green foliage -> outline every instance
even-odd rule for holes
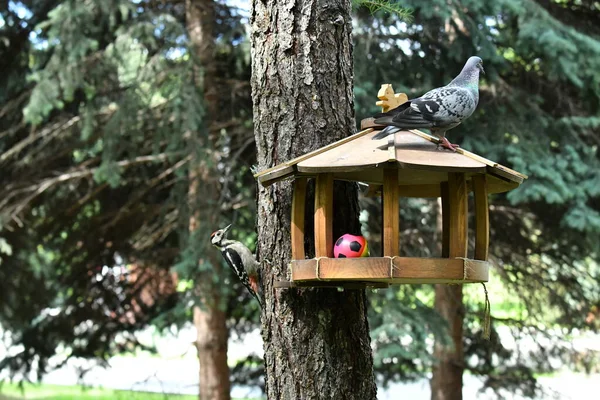
[[[373,14],[380,11],[390,13],[407,22],[410,22],[411,18],[411,10],[404,8],[400,5],[398,1],[384,0],[352,0],[352,5],[354,9],[359,9],[357,8],[363,7],[369,10],[369,12]]]
[[[219,112],[213,130],[206,126],[203,99],[187,36],[182,2],[125,1],[48,1],[22,2],[32,13],[22,20],[7,10],[0,10],[4,25],[0,27],[0,104],[0,323],[13,332],[12,340],[26,350],[0,362],[0,368],[27,372],[35,355],[41,373],[53,367],[47,363],[59,345],[72,344],[70,356],[103,359],[137,344],[132,332],[151,322],[163,328],[190,319],[191,305],[198,303],[195,280],[201,273],[210,273],[214,254],[206,237],[217,228],[206,223],[190,235],[187,224],[193,211],[220,227],[234,222],[233,237],[254,247],[255,183],[250,172],[254,159],[249,82],[250,49],[241,17],[219,2],[215,56],[219,70]],[[482,296],[468,292],[465,320],[467,367],[472,373],[486,376],[486,386],[532,396],[539,392],[534,373],[552,370],[551,356],[568,366],[582,367],[560,340],[571,332],[599,330],[600,168],[598,150],[600,127],[600,21],[596,10],[585,2],[516,0],[406,1],[355,1],[355,88],[357,121],[378,111],[375,96],[380,84],[389,83],[412,98],[450,81],[471,54],[483,57],[486,71],[477,113],[448,135],[461,146],[530,175],[517,191],[491,197],[491,254],[496,265],[493,285],[502,282],[504,298],[492,295],[493,332],[490,342],[481,339]],[[431,308],[433,295],[430,286],[394,288],[370,294],[370,321],[377,374],[385,382],[427,375],[433,362],[430,345],[434,338],[445,338],[445,328]],[[440,239],[436,229],[437,203],[427,199],[402,199],[402,256],[437,257]],[[134,263],[151,277],[173,267],[181,278],[172,296],[157,296],[130,320],[125,318],[139,300],[140,290],[112,270]],[[256,327],[257,306],[229,273],[212,277],[224,288],[233,288],[225,300],[230,328],[242,334]],[[188,195],[191,164],[209,168],[220,196],[191,204]],[[380,249],[381,214],[379,201],[363,198],[363,230],[375,255]],[[502,343],[498,332],[506,328],[517,338],[545,339],[531,354],[519,354]],[[234,372],[243,382],[258,382],[261,372],[257,358],[242,361]],[[116,334],[125,335],[127,343],[116,343]]]
[[[60,346],[69,346],[69,356],[105,360],[113,354],[138,345],[133,332],[152,322],[162,327],[190,321],[190,304],[199,302],[195,285],[172,285],[167,271],[177,264],[179,279],[192,282],[203,271],[211,274],[217,254],[206,239],[215,227],[202,223],[210,218],[239,222],[240,232],[251,228],[253,204],[244,200],[254,197],[247,166],[253,162],[252,148],[245,144],[251,133],[251,99],[242,84],[236,95],[219,100],[223,113],[211,116],[217,125],[229,121],[216,135],[206,126],[201,81],[186,29],[183,4],[160,4],[150,1],[47,1],[22,4],[32,15],[20,21],[7,10],[2,10],[8,40],[0,45],[0,60],[15,58],[3,76],[0,95],[7,102],[0,115],[0,201],[1,252],[0,275],[0,324],[11,333],[12,344],[23,349],[0,361],[0,368],[15,372],[43,374],[54,366],[47,364]],[[228,76],[218,79],[219,92],[227,92],[240,79],[249,79],[248,46],[240,43],[241,17],[221,4],[215,35],[218,39],[216,62],[227,66]],[[198,197],[199,203],[191,203],[188,196],[190,170],[200,165],[209,169],[212,176],[221,176],[216,186],[222,192],[220,200]],[[239,304],[243,287],[226,272],[212,275],[222,288],[231,314]],[[189,235],[189,217],[197,209],[202,228]],[[116,334],[126,339],[116,342]]]
[[[371,331],[372,345],[374,349],[374,365],[383,384],[400,380],[404,381],[420,378],[430,370],[434,360],[431,354],[431,344],[434,338],[445,344],[452,343],[447,333],[447,323],[431,308],[432,304],[425,303],[419,298],[424,296],[431,298],[432,291],[430,287],[424,288],[417,286],[403,286],[395,290],[386,290],[370,295],[371,303],[369,322],[372,327]],[[424,290],[420,297],[418,292]]]
[[[549,337],[548,344],[527,355],[528,363],[513,361],[519,357],[504,348],[497,337],[490,342],[480,341],[478,320],[482,316],[477,304],[466,304],[473,314],[467,313],[467,357],[472,373],[489,375],[487,384],[497,390],[504,385],[512,392],[520,390],[528,397],[539,392],[533,371],[550,370],[547,354],[552,353],[566,365],[581,368],[570,360],[571,352],[560,343],[560,329],[598,330],[597,310],[600,303],[598,279],[600,229],[600,190],[598,145],[600,104],[599,67],[600,60],[599,15],[594,7],[571,1],[549,2],[526,0],[483,1],[469,0],[451,3],[440,0],[425,2],[406,0],[401,5],[413,10],[414,24],[407,24],[392,14],[370,15],[359,11],[355,31],[355,86],[357,121],[378,112],[375,95],[381,83],[392,83],[396,92],[406,92],[409,98],[417,97],[429,89],[447,84],[461,68],[468,57],[475,54],[483,57],[486,73],[480,87],[480,101],[476,114],[447,135],[463,147],[529,175],[523,186],[507,195],[492,195],[490,253],[497,264],[498,278],[524,310],[521,315],[498,314],[492,297],[492,317],[496,317],[493,328],[509,326],[515,336]],[[434,204],[413,200],[402,203],[402,251],[404,255],[433,256],[438,255]],[[379,235],[378,208],[370,211],[366,228],[374,248]],[[398,360],[405,355],[402,349],[396,348]],[[541,327],[557,327],[547,333]],[[396,302],[387,306],[404,308]]]

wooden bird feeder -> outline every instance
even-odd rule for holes
[[[488,261],[489,231],[488,194],[506,192],[518,187],[527,176],[460,148],[455,152],[437,147],[439,139],[417,130],[401,131],[380,140],[371,140],[381,128],[375,125],[371,118],[361,122],[362,131],[319,149],[256,174],[256,178],[265,187],[285,179],[294,179],[291,222],[292,259],[291,264],[291,282],[280,282],[278,287],[301,286],[385,287],[390,284],[445,283],[457,284],[487,282],[490,265]],[[362,182],[369,185],[369,195],[382,195],[383,213],[383,257],[333,258],[333,180]],[[399,197],[442,197],[442,258],[400,257]],[[315,258],[308,258],[304,248],[306,187],[308,178],[315,179],[314,224]],[[408,100],[405,94],[394,94],[391,85],[382,85],[377,103],[386,112]],[[474,193],[475,221],[475,250],[473,259],[467,259],[468,230],[467,225],[469,191]]]

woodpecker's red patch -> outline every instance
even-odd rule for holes
[[[211,238],[213,238],[218,231],[213,231],[215,232],[211,233]]]
[[[251,276],[249,279],[250,285],[255,293],[257,293],[259,292],[258,281],[257,277]]]

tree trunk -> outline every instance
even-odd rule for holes
[[[349,135],[354,131],[353,104],[353,73],[351,35],[350,0],[254,0],[252,12],[252,51],[253,63],[252,86],[255,133],[258,151],[258,167],[262,170]],[[273,289],[273,282],[287,278],[288,264],[291,257],[290,221],[292,191],[290,182],[280,182],[268,188],[258,187],[258,248],[263,267],[262,271],[265,299],[262,322],[265,352],[266,388],[268,399],[375,399],[376,395],[364,290],[306,289]],[[360,232],[356,185],[336,182],[334,190],[334,238],[345,232]]]
[[[193,319],[197,332],[196,346],[199,360],[199,400],[230,400],[229,368],[227,362],[228,332],[225,313],[222,307],[219,288],[213,279],[200,279],[196,282],[196,291],[202,302],[202,307],[194,306]],[[218,108],[215,83],[216,67],[214,60],[215,41],[214,43],[215,5],[213,0],[186,0],[186,24],[193,50],[193,56],[197,63],[194,69],[195,84],[203,89],[207,127],[213,122]],[[213,231],[218,221],[219,210],[213,208],[218,207],[218,182],[214,173],[210,173],[208,160],[199,158],[193,148],[202,148],[211,145],[209,137],[205,144],[197,132],[192,132],[190,152],[194,155],[190,170],[190,183],[188,195],[190,204],[194,209],[190,217],[189,228],[193,238],[195,233]],[[222,272],[221,262],[209,253],[209,260],[213,268],[209,273],[221,276]],[[210,227],[199,230],[201,222]]]
[[[462,377],[464,369],[463,338],[463,325],[464,311],[462,295],[462,285],[443,285],[437,284],[435,288],[434,309],[447,321],[452,342],[451,347],[437,341],[434,348],[434,356],[436,360],[433,369],[432,378],[430,382],[432,400],[462,400]],[[442,185],[442,197],[438,202],[438,209],[437,226],[438,234],[441,238],[442,247],[441,252],[441,257],[466,257],[466,244],[455,254],[451,254],[448,223],[449,213],[447,190],[447,185]]]
[[[435,285],[435,310],[448,322],[450,334],[452,339],[452,348],[439,343],[435,343],[434,356],[436,360],[431,381],[431,400],[462,400],[462,377],[464,368],[463,343],[463,320],[462,285]]]
[[[197,336],[196,345],[200,367],[199,380],[200,384],[199,397],[200,400],[230,400],[230,392],[229,369],[227,362],[228,331],[225,324],[225,313],[217,307],[209,307],[204,310],[197,306],[194,309],[194,324],[197,330]]]

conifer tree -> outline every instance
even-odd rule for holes
[[[447,84],[469,56],[477,54],[484,59],[486,76],[481,86],[478,110],[471,118],[450,133],[451,139],[468,149],[528,174],[529,178],[522,187],[507,195],[496,195],[491,198],[491,257],[496,266],[489,288],[501,279],[511,296],[513,307],[524,311],[520,314],[494,313],[494,297],[492,301],[492,327],[510,326],[518,336],[553,337],[554,333],[540,326],[598,331],[598,287],[598,225],[598,136],[598,68],[600,45],[598,37],[598,14],[591,2],[567,2],[506,0],[502,1],[420,2],[406,0],[402,4],[413,9],[413,24],[402,23],[391,14],[360,14],[356,38],[356,72],[358,113],[361,118],[376,112],[373,96],[380,83],[393,83],[396,90],[415,97],[432,88]],[[484,384],[500,392],[506,388],[532,397],[539,389],[531,372],[551,370],[547,355],[551,353],[571,367],[589,368],[591,354],[583,357],[583,363],[572,362],[578,359],[556,336],[548,345],[540,345],[522,362],[509,362],[513,352],[506,349],[494,331],[490,343],[481,339],[479,319],[484,308],[467,299],[464,337],[465,369],[486,376]],[[411,200],[404,209],[402,219],[406,237],[412,236],[403,248],[407,255],[437,255],[439,250],[435,248],[435,203],[427,200]],[[391,374],[411,375],[414,356],[401,346],[385,344],[387,359],[395,357],[400,361],[379,366]],[[401,294],[411,293],[413,288],[399,288]],[[400,304],[382,299],[389,308]],[[424,356],[425,366],[437,362]],[[368,225],[377,229],[377,222]]]
[[[206,225],[190,236],[187,229],[192,209],[187,200],[190,160],[212,158],[207,168],[216,169],[225,155],[236,154],[225,169],[218,171],[221,199],[197,208],[201,216],[225,216],[229,221],[242,196],[251,196],[252,188],[237,189],[254,156],[248,147],[249,90],[236,82],[248,79],[248,64],[243,62],[244,46],[233,45],[243,33],[239,15],[227,7],[218,4],[215,33],[221,39],[214,62],[228,65],[228,74],[213,84],[226,88],[238,85],[218,106],[227,112],[212,116],[217,124],[211,129],[203,121],[204,100],[197,76],[199,69],[190,47],[183,2],[158,3],[118,0],[103,2],[21,2],[22,8],[2,10],[2,63],[11,57],[18,61],[6,65],[0,96],[5,100],[0,119],[0,278],[1,305],[0,324],[11,333],[13,345],[23,345],[23,350],[0,361],[0,367],[17,372],[42,374],[55,366],[47,363],[60,345],[71,347],[69,356],[104,360],[117,352],[131,350],[137,343],[134,332],[152,323],[161,327],[191,319],[191,306],[201,299],[188,283],[215,266],[207,258],[214,253],[207,239],[214,227]],[[226,314],[238,312],[240,285],[233,279],[230,285],[216,285],[224,289],[222,306]],[[252,202],[249,209],[235,213],[238,226],[244,227],[252,213]],[[191,131],[200,135],[201,146],[188,146]],[[230,278],[226,269],[211,275],[216,281]],[[179,286],[169,268],[176,264]],[[246,309],[246,320],[252,320],[252,307]],[[121,335],[126,343],[114,338]]]

